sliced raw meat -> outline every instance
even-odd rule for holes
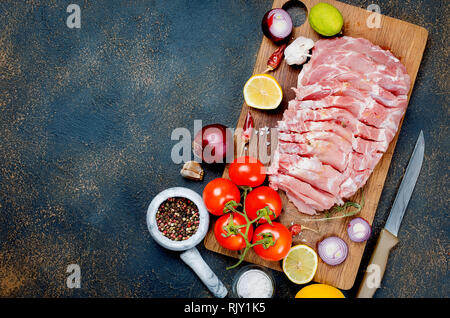
[[[288,124],[295,124],[299,123],[299,127],[304,127],[307,122],[333,122],[352,132],[355,135],[370,140],[389,143],[395,134],[395,132],[384,128],[379,129],[365,124],[356,119],[351,113],[345,110],[336,108],[314,110],[301,108],[297,110],[293,110],[289,109],[285,111],[283,118]]]
[[[314,58],[312,58],[310,64],[312,68],[321,65],[328,65],[337,63],[340,66],[344,66],[353,71],[359,74],[365,74],[370,73],[383,75],[400,83],[404,84],[405,88],[409,85],[406,81],[407,81],[406,73],[399,69],[389,69],[386,65],[378,64],[365,55],[357,52],[344,50],[335,50],[331,53],[319,55],[316,54]]]
[[[302,85],[310,85],[323,80],[337,80],[342,82],[353,81],[359,78],[362,78],[369,81],[372,81],[380,86],[396,95],[403,95],[407,94],[409,90],[409,86],[405,81],[400,79],[395,76],[380,73],[379,71],[366,73],[359,73],[353,69],[346,65],[337,64],[337,60],[334,64],[321,64],[314,68],[308,67],[309,64],[305,65],[299,77],[299,80]]]
[[[407,103],[407,95],[402,95],[396,96],[390,92],[384,89],[375,83],[365,80],[359,77],[350,81],[342,82],[335,80],[320,81],[310,85],[299,85],[299,87],[293,89],[296,93],[296,100],[317,100],[329,96],[350,96],[360,100],[365,101],[369,98],[374,100],[384,106],[389,107],[406,109]]]
[[[331,79],[335,78],[341,80],[348,77],[350,72],[355,73],[378,84],[397,95],[404,95],[409,92],[410,82],[410,78],[406,71],[406,68],[391,53],[376,46],[364,39],[357,39],[349,37],[342,37],[342,38],[322,41],[318,41],[313,49],[313,55],[310,61],[303,69],[299,77],[303,85],[323,80],[325,76],[318,80],[314,80],[313,74],[317,72],[323,74],[325,68],[334,69]],[[342,76],[342,79],[337,78]]]
[[[345,175],[346,177],[342,183],[340,187],[340,191],[339,195],[344,198],[347,198],[355,194],[358,189],[365,185],[366,182],[370,176],[373,170],[354,171],[349,169]]]
[[[297,154],[304,157],[315,157],[322,162],[331,166],[340,171],[344,171],[347,166],[348,154],[341,151],[338,146],[332,143],[326,141],[320,140],[312,140],[307,143],[294,143],[284,142],[280,140],[279,143],[279,149],[280,153],[285,154]]]
[[[306,214],[313,215],[317,214],[316,210],[317,209],[312,206],[309,205],[299,197],[304,197],[294,189],[291,189],[292,183],[289,184],[285,184],[279,185],[279,188],[285,192],[289,200],[290,201],[294,204],[299,211]]]
[[[317,135],[326,136],[329,138],[334,138],[337,142],[350,144],[354,151],[361,153],[376,152],[386,152],[388,145],[386,142],[381,142],[364,139],[353,135],[351,131],[346,127],[345,128],[340,124],[331,121],[317,122],[305,122],[301,123],[297,122],[291,122],[282,121],[278,122],[279,133],[291,133],[300,134],[311,133]]]
[[[404,68],[398,67],[394,64],[390,67],[383,64],[379,64],[372,60],[372,58],[364,54],[358,52],[339,49],[327,53],[324,49],[322,54],[316,54],[320,51],[316,49],[317,51],[313,58],[311,60],[310,64],[312,68],[319,65],[332,64],[337,64],[340,66],[344,66],[353,71],[359,74],[367,75],[367,73],[378,74],[390,79],[398,85],[407,89],[410,84],[410,78],[404,70]],[[404,91],[405,95],[408,91]]]
[[[282,141],[294,143],[305,143],[307,144],[312,142],[313,140],[330,142],[338,147],[341,152],[347,153],[352,152],[352,143],[348,141],[340,136],[330,132],[323,131],[311,132],[301,134],[297,133],[291,133],[279,132],[278,135],[279,140]]]
[[[306,133],[307,132],[331,132],[337,135],[351,143],[353,138],[352,131],[346,127],[343,127],[342,125],[332,121],[314,122],[313,121],[305,122],[294,119],[290,120],[278,122],[278,127],[279,131],[286,132]]]
[[[349,155],[347,171],[350,167],[351,170],[357,171],[361,171],[369,169],[369,170],[373,170],[381,157],[384,154],[375,152],[370,154],[371,155],[356,153],[358,152],[353,152]]]
[[[376,63],[384,65],[388,68],[393,69],[400,69],[404,73],[406,73],[406,69],[402,63],[388,50],[384,50],[378,46],[372,44],[369,40],[361,38],[355,38],[344,36],[346,37],[335,38],[328,41],[318,41],[315,45],[315,49],[318,51],[324,51],[326,52],[330,50],[343,49],[345,50],[358,52],[366,55],[376,62]]]
[[[355,137],[352,141],[352,147],[354,151],[363,154],[367,154],[375,152],[380,152],[384,153],[387,149],[389,145],[385,143],[367,140],[359,137]]]
[[[404,66],[390,53],[364,39],[356,39],[344,36],[336,39],[325,39],[317,42],[309,62],[304,66],[299,76],[295,99],[289,102],[289,106],[278,123],[278,144],[268,170],[270,186],[286,192],[288,198],[301,212],[309,214],[328,209],[334,204],[342,204],[344,198],[350,197],[365,184],[395,135],[407,105],[407,94],[410,88],[410,79]]]
[[[315,214],[315,210],[323,210],[331,208],[337,202],[335,198],[329,194],[314,188],[309,184],[290,176],[281,174],[272,176],[269,179],[271,187],[277,190],[280,189],[286,192],[289,198],[297,207],[301,211],[308,214]]]
[[[339,194],[339,187],[342,180],[342,175],[335,169],[328,165],[325,165],[316,158],[307,158],[294,155],[284,154],[280,153],[279,166],[281,170],[285,172],[285,174],[292,176],[310,184],[315,187],[336,196]]]
[[[379,128],[384,128],[390,130],[395,134],[399,123],[403,115],[403,109],[393,108],[394,109],[386,108],[372,99],[369,99],[364,102],[353,97],[347,96],[329,96],[318,100],[309,100],[301,101],[293,100],[289,102],[289,109],[314,109],[337,108],[341,108],[350,112],[359,120],[364,123]]]
[[[349,163],[346,170],[343,174],[344,180],[340,186],[340,197],[349,197],[353,195],[360,188],[366,183],[376,165],[382,157],[383,153],[373,153],[369,155],[364,155],[353,152],[349,157]]]

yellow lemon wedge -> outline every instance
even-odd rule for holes
[[[291,249],[283,261],[282,267],[284,272],[291,281],[297,284],[306,284],[312,280],[316,272],[318,265],[318,257],[316,252],[310,247],[306,245],[297,245],[291,248]]]
[[[244,98],[247,105],[254,108],[261,109],[274,109],[278,107],[282,100],[283,94],[281,86],[273,76],[266,74],[256,74],[251,77],[246,83],[243,90]]]
[[[338,289],[329,285],[323,284],[313,284],[307,286],[303,288],[296,294],[295,298],[345,298],[345,297],[342,292]]]

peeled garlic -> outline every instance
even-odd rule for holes
[[[312,57],[311,56],[308,51],[314,47],[314,40],[300,36],[296,39],[286,48],[284,53],[287,64],[291,65],[295,64],[298,65],[302,64],[306,61],[308,57]]]

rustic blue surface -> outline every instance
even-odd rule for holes
[[[194,119],[202,119],[205,124],[217,122],[232,126],[236,123],[242,102],[242,86],[251,74],[261,39],[260,19],[271,6],[271,0],[235,1],[1,1],[0,6],[0,270],[0,296],[212,297],[176,253],[165,250],[152,241],[145,224],[145,211],[152,198],[167,187],[186,186],[201,192],[206,182],[220,175],[221,168],[207,168],[205,183],[186,182],[179,174],[180,166],[169,161],[172,142],[169,135],[175,127],[188,127],[192,132]],[[444,0],[427,1],[423,0],[370,1],[346,0],[351,4],[365,8],[369,3],[379,3],[384,14],[423,26],[431,33],[374,222],[374,235],[368,244],[355,286],[358,286],[379,232],[383,226],[420,129],[425,132],[426,150],[424,165],[399,234],[400,243],[391,255],[382,287],[376,297],[450,297],[448,271],[449,249],[448,114],[448,31],[449,3]],[[236,270],[225,271],[235,260],[210,252],[200,245],[201,254],[229,288]],[[273,272],[277,285],[276,297],[292,297],[300,289],[285,278],[283,273]],[[72,2],[80,4],[82,12],[81,30],[66,27],[66,8]],[[80,289],[68,289],[65,285],[67,264],[80,264],[82,276]],[[347,296],[355,296],[355,289],[346,292]]]

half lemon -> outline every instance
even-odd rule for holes
[[[282,266],[284,272],[291,281],[297,284],[306,284],[312,280],[316,272],[318,265],[318,257],[316,252],[310,247],[306,245],[297,245],[292,247],[287,256],[284,258]]]
[[[247,105],[254,108],[261,109],[274,109],[278,107],[282,101],[283,95],[282,89],[280,85],[274,77],[270,75],[266,74],[256,74],[251,77],[246,83],[243,90],[244,98]]]

